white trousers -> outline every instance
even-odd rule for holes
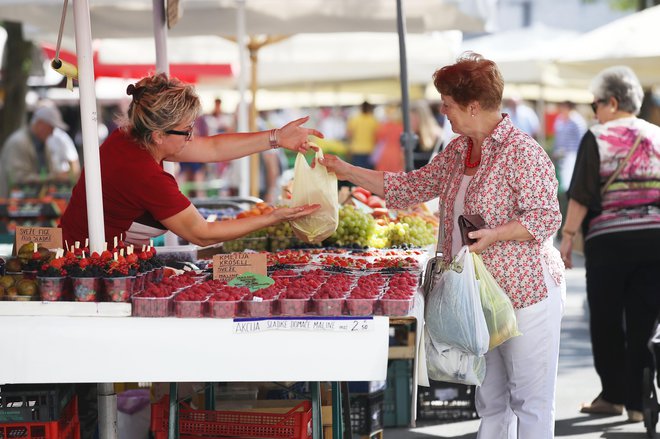
[[[483,382],[476,392],[476,409],[482,419],[480,424],[477,439],[554,439],[555,406],[555,390],[557,375],[561,319],[563,314],[566,290],[565,282],[558,286],[550,279],[546,268],[545,279],[550,294],[546,299],[536,304],[516,311],[517,324],[522,335],[511,339],[486,353],[486,374]]]

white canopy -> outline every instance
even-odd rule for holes
[[[529,27],[502,31],[498,33],[477,38],[464,40],[461,47],[463,51],[470,50],[481,54],[497,63],[506,83],[525,83],[551,85],[555,85],[558,81],[551,66],[554,59],[560,56],[561,52],[579,36],[578,32],[564,29],[554,28],[538,23]]]
[[[660,39],[660,6],[655,6],[614,21],[584,34],[568,45],[558,59],[559,75],[568,81],[586,86],[589,82],[600,70],[613,65],[626,65],[633,69],[644,86],[650,86],[660,84],[660,47],[658,43]]]
[[[394,1],[368,0],[247,0],[246,4],[246,34],[277,34],[345,32],[396,32],[396,6]],[[92,35],[95,38],[153,37],[152,20],[152,0],[89,0]],[[172,36],[209,35],[236,36],[236,0],[180,0],[183,13],[177,24],[168,32]],[[405,7],[407,32],[415,33],[455,29],[467,31],[482,31],[484,26],[478,11],[468,14],[461,11],[457,2],[445,2],[438,0],[406,0]],[[0,0],[0,19],[29,23],[35,31],[57,33],[63,0]],[[69,36],[73,35],[73,14],[69,10],[65,32]]]

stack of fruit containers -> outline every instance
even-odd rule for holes
[[[173,310],[173,301],[176,295],[187,288],[203,279],[198,273],[188,272],[180,275],[164,278],[158,283],[147,282],[143,291],[132,296],[132,315],[142,317],[166,317],[172,314]]]

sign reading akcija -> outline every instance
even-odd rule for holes
[[[245,334],[276,330],[293,331],[310,331],[314,332],[319,331],[344,332],[364,332],[373,330],[373,317],[348,317],[337,316],[333,317],[278,317],[256,318],[235,318],[233,321],[233,333],[238,334]]]

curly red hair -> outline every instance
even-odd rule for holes
[[[436,89],[440,94],[449,96],[464,109],[470,102],[478,101],[484,110],[497,110],[501,105],[504,82],[502,76],[497,66],[493,61],[486,59],[481,55],[473,52],[464,52],[457,60],[455,64],[445,66],[435,71],[433,75],[433,82]]]

